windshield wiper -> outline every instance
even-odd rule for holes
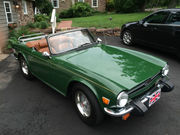
[[[90,45],[92,43],[85,43],[81,45],[77,48],[81,47],[84,47]]]

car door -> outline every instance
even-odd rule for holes
[[[144,30],[145,39],[144,37],[145,42],[149,43],[153,46],[151,47],[156,47],[163,43],[164,41],[164,39],[168,38],[169,32],[168,34],[166,33],[165,35],[164,31],[166,31],[166,29],[165,25],[164,25],[170,13],[168,12],[170,11],[159,11],[144,19],[143,22],[142,26]]]
[[[51,64],[50,66],[51,59],[47,57],[42,55],[42,53],[35,50],[32,50],[31,55],[29,55],[29,59],[28,57],[30,64],[31,69],[33,73],[33,74],[37,75],[35,76],[42,80],[49,83],[50,82],[48,77],[52,69],[51,68]]]
[[[168,24],[169,29],[171,29],[171,41],[169,42],[169,46],[175,50],[176,51],[177,51],[176,49],[180,50],[180,46],[178,45],[180,42],[180,12],[172,12],[172,13],[167,21],[167,26]]]

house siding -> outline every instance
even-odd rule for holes
[[[7,40],[8,30],[8,26],[6,17],[4,5],[4,1],[6,1],[10,2],[12,12],[12,16],[13,22],[17,22],[17,15],[14,10],[13,3],[13,1],[11,0],[0,0],[0,31],[1,35],[0,39],[1,41],[5,41],[6,38]],[[0,44],[0,53],[2,53],[2,48],[3,48],[2,44]]]
[[[6,1],[10,2],[11,6],[12,14],[13,22],[16,23],[18,19],[17,20],[17,15],[14,8],[13,1],[14,0],[1,0],[0,3],[0,28],[1,30],[0,31],[7,33],[8,33],[8,26],[5,13],[4,5],[4,1]]]
[[[17,10],[13,4],[13,0],[0,0],[0,34],[2,35],[3,33],[3,37],[1,35],[0,39],[0,40],[4,40],[3,39],[7,38],[8,32],[9,32],[8,27],[8,25],[6,17],[4,5],[4,1],[6,1],[10,2],[12,13],[12,20],[14,24],[15,22],[18,26],[22,25],[26,25],[29,22],[34,22],[34,16],[33,5],[31,0],[26,0],[27,4],[27,6],[28,14],[26,15],[25,16],[23,11],[22,4],[22,0],[16,0],[20,6],[19,10],[18,8]],[[1,51],[3,47],[0,43],[0,54],[1,52]]]

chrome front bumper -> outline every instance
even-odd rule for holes
[[[147,111],[149,107],[149,96],[156,90],[154,89],[159,90],[161,90],[163,92],[169,92],[173,90],[174,89],[174,85],[169,81],[164,81],[162,80],[157,86],[151,89],[145,94],[141,97],[137,99],[130,101],[130,103],[126,105],[126,106],[122,108],[118,108],[117,106],[113,106],[109,108],[105,107],[104,110],[106,113],[112,116],[116,117],[120,117],[135,110],[139,112],[139,113],[143,113]]]
[[[119,117],[131,112],[132,111],[135,109],[134,105],[128,105],[128,106],[123,108],[117,109],[109,109],[105,107],[104,109],[106,113],[112,116]],[[144,104],[147,100],[148,102],[148,98],[146,97],[142,99],[141,102],[142,103]]]

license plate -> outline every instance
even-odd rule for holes
[[[161,95],[161,89],[158,90],[154,92],[149,96],[148,95],[149,99],[149,107],[159,100]]]

